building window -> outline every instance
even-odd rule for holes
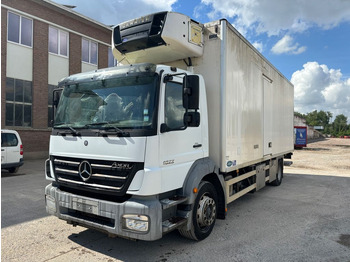
[[[83,38],[82,41],[82,61],[85,62],[97,65],[98,55],[98,45],[97,43]]]
[[[32,47],[33,24],[32,20],[22,16],[9,12],[8,13],[8,41],[9,41],[21,44],[27,46]]]
[[[32,82],[18,79],[10,78],[6,78],[6,107],[5,126],[23,126],[28,127],[32,125]]]
[[[53,119],[53,92],[57,87],[58,86],[52,85],[48,85],[48,127],[52,127]]]
[[[117,65],[117,61],[114,57],[112,52],[112,48],[109,47],[108,50],[108,67],[113,67]]]
[[[55,28],[50,26],[49,29],[49,52],[55,54],[61,55],[64,56],[68,56],[68,33]]]

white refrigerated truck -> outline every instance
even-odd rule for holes
[[[113,28],[112,45],[115,58],[124,65],[70,76],[60,82],[61,93],[54,94],[55,118],[50,141],[49,158],[46,162],[46,179],[53,181],[45,190],[47,212],[72,224],[101,230],[113,236],[145,240],[156,240],[174,229],[178,229],[183,236],[197,240],[205,239],[211,232],[217,218],[224,219],[227,212],[227,205],[247,193],[261,189],[267,184],[280,185],[283,175],[283,159],[291,157],[293,149],[293,85],[270,63],[225,19],[201,25],[182,14],[171,12],[161,12],[123,23]]]

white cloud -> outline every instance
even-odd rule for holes
[[[198,19],[200,18],[204,10],[204,7],[206,6],[202,5],[198,5],[194,7],[193,14],[193,18]]]
[[[302,32],[313,26],[317,26],[323,29],[329,29],[334,27],[344,21],[350,21],[350,1],[346,0],[315,0],[295,0],[293,1],[287,0],[201,0],[201,4],[211,9],[207,14],[210,19],[226,18],[231,19],[235,26],[247,29],[253,29],[258,33],[266,33],[270,36],[279,34],[283,31],[294,32]]]
[[[262,53],[264,48],[263,43],[262,42],[258,42],[256,41],[251,44],[258,50],[258,51]]]
[[[299,43],[294,43],[294,39],[290,36],[288,35],[286,35],[281,39],[272,47],[271,51],[275,54],[284,54],[282,53],[291,54],[300,54],[306,51],[306,46],[299,46]]]
[[[178,1],[176,0],[141,0],[146,4],[152,6],[158,10],[170,10],[172,9],[172,5],[176,2]],[[128,5],[130,2],[131,1],[128,1]]]
[[[325,65],[321,65],[316,62],[309,62],[304,64],[303,69],[294,72],[290,81],[294,84],[295,92],[295,111],[306,113],[316,110],[332,111],[334,117],[335,115],[344,114],[350,121],[350,78],[344,79],[340,70],[338,69],[330,69]]]
[[[53,0],[60,4],[64,4],[73,5],[77,7],[73,10],[91,18],[107,25],[115,25],[120,23],[126,21],[136,18],[153,13],[163,11],[171,11],[173,6],[178,0],[135,0],[131,1],[123,0],[83,0]]]

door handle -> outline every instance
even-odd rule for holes
[[[198,148],[202,147],[202,144],[199,144],[197,143],[193,145],[193,148]]]

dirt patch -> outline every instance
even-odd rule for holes
[[[310,173],[326,175],[341,175],[350,176],[350,139],[331,138],[320,141],[309,143],[306,148],[300,149],[295,150],[292,158],[293,164],[289,167],[285,167],[285,172],[296,173],[305,173],[310,174]]]

